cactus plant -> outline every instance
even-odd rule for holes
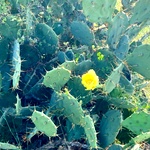
[[[71,24],[71,31],[75,38],[82,44],[90,46],[93,44],[94,44],[94,35],[93,33],[88,26],[84,23],[77,21],[73,21]]]
[[[57,91],[59,91],[62,87],[63,86],[65,85],[70,78],[70,76],[71,72],[68,70],[64,68],[57,68],[50,71],[47,71],[46,75],[44,77],[43,84],[47,87],[49,87]]]
[[[84,60],[86,61],[83,61],[77,64],[76,69],[75,67],[75,71],[74,69],[76,75],[81,75],[88,71],[88,70],[92,69],[92,67],[93,63],[89,60]]]
[[[99,138],[100,146],[104,148],[105,148],[114,142],[116,137],[118,133],[120,128],[121,128],[122,116],[121,112],[118,110],[108,110],[110,111],[106,112],[102,118],[101,122],[100,123],[99,134]]]
[[[149,72],[150,69],[148,65],[149,59],[149,53],[150,45],[142,45],[134,49],[133,53],[130,54],[127,58],[127,62],[129,66],[132,69],[142,75],[147,79],[150,79]]]
[[[121,88],[122,87],[118,87],[114,89],[109,95],[106,99],[106,101],[118,107],[118,108],[122,108],[133,109],[137,108],[138,100],[133,96],[132,96]]]
[[[79,77],[73,77],[68,81],[67,85],[70,92],[74,97],[78,98],[79,101],[82,101],[82,105],[84,105],[88,103],[92,98],[91,91],[86,91],[84,87],[81,83],[81,78]]]
[[[67,61],[65,62],[59,66],[66,69],[67,69],[71,71],[74,71],[76,67],[76,65],[75,61]]]
[[[68,119],[66,125],[67,138],[67,141],[80,140],[80,139],[85,137],[84,128],[79,125],[73,125],[72,122],[71,123]]]
[[[109,93],[116,87],[119,82],[122,70],[124,66],[125,65],[121,64],[116,68],[114,69],[110,76],[108,76],[108,78],[105,83],[104,87],[104,91],[107,93]]]
[[[13,52],[12,63],[14,72],[13,75],[13,87],[11,88],[16,89],[17,89],[19,85],[20,76],[21,72],[21,65],[20,50],[20,46],[17,40],[15,40],[14,43],[13,48]]]
[[[9,51],[9,41],[8,40],[4,38],[5,39],[1,39],[0,42],[0,65],[2,65],[7,59],[7,55]]]
[[[150,3],[148,0],[145,0],[144,5],[141,0],[140,0],[134,5],[136,6],[132,9],[131,14],[132,12],[132,17],[130,19],[130,24],[137,24],[143,22],[144,22],[150,19],[148,15],[150,12],[148,8],[147,10],[147,7]]]
[[[123,75],[121,75],[120,79],[119,84],[126,92],[131,94],[132,93],[134,92],[134,85],[131,83],[133,82],[131,82]]]
[[[40,23],[36,25],[35,31],[35,35],[38,39],[39,38],[41,46],[39,47],[41,55],[42,54],[53,54],[56,50],[56,48],[58,44],[58,38],[56,34],[51,27],[50,28],[47,24],[41,23]]]
[[[122,146],[116,144],[112,144],[114,145],[110,146],[108,150],[122,150]]]
[[[5,149],[10,150],[8,149],[15,150],[22,150],[18,147],[17,147],[14,145],[7,143],[0,142],[0,147],[1,149]]]
[[[1,23],[0,28],[0,35],[12,40],[13,39],[15,38],[16,40],[18,31],[20,28],[19,26],[18,23],[19,25],[18,21],[13,17],[15,16],[8,16],[5,20],[5,21]]]
[[[113,70],[117,65],[116,66],[117,59],[114,54],[110,51],[106,49],[101,49],[97,51],[92,55],[91,60],[93,63],[92,67],[96,72],[96,73],[100,78],[101,79],[106,80],[108,76],[109,75],[110,75]],[[102,60],[98,60],[97,54],[98,52],[102,52],[100,53],[104,55],[104,59]]]
[[[131,148],[129,147],[135,146],[138,144],[136,143],[141,143],[141,142],[146,140],[150,138],[150,132],[144,132],[146,133],[141,133],[141,134],[131,139],[128,144],[127,144],[122,148],[124,149]]]
[[[84,119],[84,115],[83,110],[80,103],[78,102],[76,98],[75,98],[70,94],[68,92],[59,94],[59,93],[54,92],[50,102],[50,105],[51,111],[55,111],[56,112],[60,115],[60,114],[66,116],[70,121],[71,122],[77,125],[79,125],[83,126],[85,123]],[[71,106],[73,107],[70,107]]]
[[[85,133],[91,148],[98,148],[97,142],[97,138],[96,131],[94,125],[94,123],[92,119],[88,114],[86,117],[85,115],[85,123],[84,127]]]
[[[120,60],[124,60],[126,57],[128,53],[129,47],[129,40],[128,36],[124,35],[120,38],[120,39],[116,49],[115,49],[114,53]]]
[[[1,139],[0,148],[7,148],[3,146],[10,146],[10,149],[23,147],[21,149],[37,149],[48,142],[49,137],[55,142],[50,143],[56,148],[58,137],[68,145],[73,145],[75,140],[75,145],[86,143],[87,149],[130,149],[141,148],[141,144],[149,138],[149,134],[150,126],[148,122],[149,118],[149,96],[146,92],[144,87],[148,85],[149,79],[149,55],[150,45],[142,40],[149,35],[149,32],[144,33],[143,30],[149,25],[149,10],[147,7],[150,2],[147,0],[117,0],[53,0],[38,1],[28,0],[2,0],[0,3],[0,66],[0,121],[2,125],[0,128],[0,135]],[[143,38],[133,38],[143,31]],[[130,133],[136,134],[131,139]],[[38,137],[37,133],[44,133]],[[30,143],[26,143],[29,139]],[[9,144],[4,142],[9,141]],[[124,117],[123,123],[122,116]]]
[[[112,20],[112,15],[114,11],[116,2],[116,0],[112,1],[114,0],[109,1],[107,0],[108,1],[101,0],[103,1],[93,0],[95,1],[91,0],[83,0],[82,3],[83,11],[85,15],[86,15],[89,20],[89,21],[97,23],[101,23],[102,21],[102,23],[106,22],[110,23]]]
[[[37,129],[38,130],[42,132],[48,136],[50,137],[58,135],[57,134],[57,128],[51,119],[46,115],[42,112],[37,111],[35,110],[32,115],[31,118],[31,119],[35,125]]]
[[[128,19],[126,15],[127,14],[125,14],[121,12],[122,13],[118,13],[113,19],[113,21],[112,26],[109,26],[108,33],[108,38],[107,40],[110,47],[110,48],[115,49],[116,49],[118,43],[120,39],[120,38],[127,28],[128,26]]]
[[[142,112],[137,112],[133,114],[127,118],[122,122],[122,125],[130,130],[134,133],[138,135],[142,133],[143,132],[148,132],[149,130],[149,120],[150,118],[149,113],[143,112],[145,111],[140,111]],[[136,124],[136,128],[135,126]]]

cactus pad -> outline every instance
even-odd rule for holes
[[[150,131],[150,114],[143,111],[139,112],[137,112],[132,114],[132,115],[127,118],[122,122],[122,126],[123,126],[132,131],[133,133],[138,135],[142,133],[142,132],[146,132]]]
[[[57,130],[57,128],[51,119],[42,112],[37,111],[35,110],[32,115],[31,118],[31,119],[35,125],[38,130],[42,132],[49,137],[56,136]]]
[[[150,45],[142,45],[138,47],[134,49],[134,50],[127,58],[127,62],[130,68],[132,69],[143,76],[147,79],[150,79],[150,64],[149,66],[150,62]]]
[[[105,148],[114,142],[116,137],[118,133],[120,128],[121,128],[122,116],[121,112],[118,110],[109,110],[108,112],[104,114],[100,123],[99,138],[100,146],[104,148]]]
[[[90,46],[91,45],[94,43],[94,35],[93,33],[88,26],[84,23],[77,21],[73,21],[71,24],[71,31],[75,38],[82,44]]]
[[[92,119],[88,114],[86,117],[85,115],[85,124],[84,128],[85,132],[87,138],[91,148],[97,148],[98,147],[97,144],[97,138],[96,131],[94,125],[94,123]]]
[[[58,68],[54,69],[50,71],[48,71],[44,77],[43,84],[47,87],[49,87],[57,91],[58,91],[67,83],[70,78],[70,76],[71,72],[68,70],[64,68]]]
[[[99,23],[111,22],[112,16],[113,13],[115,8],[116,2],[116,0],[82,0],[83,13],[84,13],[89,20],[90,21],[92,22]]]

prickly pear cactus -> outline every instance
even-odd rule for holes
[[[108,150],[122,150],[122,146],[114,144],[111,146],[110,146]]]
[[[105,83],[104,87],[104,91],[108,93],[109,93],[116,87],[119,82],[121,76],[122,70],[124,66],[125,65],[121,64],[116,68],[114,69],[110,76],[108,76],[108,78]]]
[[[126,14],[121,12],[122,13],[118,13],[113,19],[113,21],[112,26],[109,27],[108,32],[108,43],[110,46],[110,48],[115,49],[116,49],[118,43],[120,38],[125,31],[128,26],[128,19]]]
[[[35,32],[35,36],[39,39],[41,46],[39,47],[41,55],[42,54],[53,54],[56,50],[56,48],[58,44],[58,39],[56,34],[51,27],[50,28],[47,24],[41,23],[40,23],[36,25]]]
[[[5,17],[5,19],[0,25],[0,35],[12,40],[12,39],[17,38],[17,35],[18,31],[20,28],[18,24],[19,24],[17,20],[16,20],[14,16],[9,15],[6,19]]]
[[[50,101],[50,106],[51,110],[57,112],[59,114],[63,115],[69,119],[70,121],[71,122],[77,125],[79,125],[83,126],[85,124],[84,117],[84,113],[80,103],[79,103],[77,99],[70,94],[68,90],[64,93],[59,93],[61,94],[54,92]]]
[[[94,70],[95,70],[97,74],[100,78],[100,79],[105,80],[107,79],[108,75],[110,75],[113,70],[117,65],[116,66],[117,59],[114,54],[110,51],[106,49],[101,49],[97,51],[92,55],[91,59],[93,63],[93,65],[92,66]],[[99,52],[104,55],[104,58],[101,60],[99,60],[97,55]]]
[[[50,71],[48,71],[44,77],[43,84],[47,87],[49,87],[57,91],[59,91],[67,82],[70,78],[71,72],[68,70],[64,68],[57,68],[55,69],[54,69]]]
[[[126,57],[128,53],[129,47],[129,40],[128,36],[124,35],[120,38],[120,39],[116,49],[115,49],[114,53],[120,60],[124,60]]]
[[[83,0],[82,3],[83,11],[86,16],[89,20],[89,21],[97,23],[105,22],[109,22],[108,23],[112,21],[112,15],[114,11],[116,2],[116,0],[100,0],[102,1],[96,0]]]
[[[0,147],[1,149],[12,150],[22,150],[18,147],[17,147],[14,145],[8,143],[4,143],[0,142]]]
[[[71,122],[68,120],[67,119],[66,125],[67,139],[67,141],[80,140],[80,139],[85,137],[85,135],[84,128],[82,126],[78,125],[73,125],[72,122]]]
[[[142,133],[139,135],[130,140],[129,143],[124,146],[123,149],[127,149],[128,148],[128,149],[132,147],[136,147],[136,145],[139,145],[139,143],[141,143],[141,142],[146,140],[150,138],[150,132],[145,132],[145,133]],[[137,144],[138,143],[138,144]]]
[[[79,101],[82,101],[82,105],[84,105],[88,103],[92,98],[91,91],[86,91],[84,87],[81,83],[81,78],[79,77],[74,77],[70,79],[67,84],[68,86],[68,88],[70,92],[74,97],[78,98]]]
[[[138,23],[136,24],[149,20],[150,18],[147,14],[150,13],[150,10],[148,9],[147,8],[148,5],[150,5],[150,1],[149,0],[145,0],[144,4],[143,5],[142,0],[138,0],[140,1],[136,2],[135,6],[132,10],[131,13],[133,14],[131,18],[130,19],[130,24],[133,24]]]
[[[122,116],[121,112],[118,110],[109,110],[102,118],[102,119],[100,123],[99,134],[99,138],[100,146],[104,148],[105,148],[114,142],[116,137],[118,133],[120,128],[121,128]]]
[[[149,94],[150,66],[150,49],[149,40],[146,44],[144,39],[149,39],[149,29],[150,11],[148,8],[150,0],[66,0],[34,0],[1,0],[0,3],[0,102],[0,136],[1,138],[0,149],[16,149],[21,147],[23,149],[45,149],[44,144],[48,143],[50,138],[55,149],[59,149],[63,146],[64,149],[81,149],[86,147],[88,149],[143,149],[140,144],[145,143],[149,136],[150,126],[149,122],[150,112]],[[131,138],[130,133],[133,133]]]
[[[134,49],[133,54],[132,52],[129,56],[128,54],[127,61],[128,64],[131,68],[132,69],[142,75],[147,79],[150,79],[149,73],[150,69],[148,63],[149,65],[149,55],[150,45],[142,45]]]
[[[92,119],[88,114],[86,117],[85,115],[85,123],[84,127],[85,133],[91,148],[98,148],[97,141],[96,131],[94,125],[94,123]]]
[[[13,75],[13,87],[11,88],[16,89],[17,89],[19,85],[20,76],[21,72],[21,65],[20,50],[20,46],[17,40],[15,40],[14,43],[13,48],[13,52],[12,63],[14,72]]]
[[[127,118],[122,122],[122,125],[130,130],[134,133],[138,135],[142,133],[150,131],[149,130],[149,125],[150,127],[149,123],[150,117],[149,113],[147,113],[143,111],[139,112],[137,112],[133,114]]]
[[[35,125],[37,129],[37,130],[42,132],[49,137],[56,136],[57,134],[57,128],[51,119],[46,115],[42,112],[37,111],[35,110],[32,115],[31,118],[31,119]]]
[[[137,99],[133,96],[132,96],[122,89],[121,87],[118,87],[114,89],[109,95],[106,100],[108,102],[111,104],[112,104],[116,106],[119,108],[134,109],[138,107],[137,104],[138,106],[138,99]]]
[[[77,21],[73,21],[71,24],[71,31],[75,38],[82,44],[90,46],[93,44],[94,44],[94,35],[93,33],[88,26],[84,23]]]
[[[8,52],[9,52],[9,43],[8,39],[1,39],[0,42],[0,65],[1,65],[6,61]]]

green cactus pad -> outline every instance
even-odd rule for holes
[[[20,112],[22,108],[21,101],[21,100],[18,95],[18,93],[16,97],[17,101],[15,105],[16,109],[16,115],[20,115]]]
[[[15,18],[15,17],[10,15],[6,18],[5,22],[1,23],[0,26],[0,35],[6,37],[8,37],[6,38],[13,40],[11,39],[17,38],[17,33],[20,27],[19,28],[18,22]]]
[[[115,49],[117,48],[117,45],[120,39],[120,38],[128,26],[128,19],[126,15],[127,14],[120,12],[122,13],[118,13],[113,19],[113,21],[112,26],[109,26],[108,33],[108,37],[107,41],[110,47],[110,48]]]
[[[1,88],[4,93],[7,93],[10,89],[12,77],[9,75],[13,72],[11,72],[10,64],[6,63],[4,63],[0,68],[2,79],[2,83]]]
[[[35,125],[38,130],[42,132],[49,137],[56,136],[57,130],[57,128],[51,119],[42,112],[37,111],[35,110],[32,115],[31,118],[31,119]]]
[[[66,125],[67,141],[72,142],[70,141],[79,140],[82,138],[85,138],[85,133],[83,127],[79,125],[73,125],[72,122],[71,122],[68,120],[67,119]]]
[[[91,91],[88,91],[84,89],[86,88],[82,85],[81,80],[81,78],[76,76],[74,77],[73,77],[68,81],[67,85],[70,92],[74,97],[78,98],[79,102],[80,100],[82,101],[82,105],[84,105],[88,103],[92,98],[92,94]]]
[[[95,71],[98,76],[99,76],[100,80],[104,80],[108,78],[108,77],[116,66],[117,59],[113,53],[106,49],[102,49],[100,50],[99,50],[92,55],[91,60],[93,63],[92,67]],[[103,60],[99,60],[97,56],[97,52],[98,54],[99,52],[104,55],[104,56]]]
[[[128,143],[124,145],[123,150],[125,150],[128,149],[136,145],[137,144],[139,145],[142,142],[149,139],[150,138],[150,132],[141,133],[141,134],[131,139]],[[139,143],[139,144],[138,144]]]
[[[62,67],[63,67],[68,70],[73,71],[75,70],[76,66],[76,65],[75,61],[67,61],[65,62],[59,66]]]
[[[83,109],[82,109],[81,105],[76,98],[74,98],[70,93],[69,95],[69,91],[66,91],[66,93],[60,93],[54,92],[52,95],[52,99],[51,97],[50,103],[51,111],[55,112],[60,115],[63,115],[69,119],[69,121],[77,125],[81,125],[81,126],[85,124],[84,117]]]
[[[134,50],[127,58],[127,62],[130,68],[134,71],[135,71],[143,76],[147,79],[150,79],[150,64],[149,66],[150,62],[150,45],[142,45],[138,47],[134,49]]]
[[[57,91],[58,91],[67,83],[70,78],[71,72],[68,70],[64,68],[57,68],[50,71],[47,71],[45,76],[44,77],[43,84],[47,87],[49,87]]]
[[[138,1],[137,2],[131,11],[132,15],[131,19],[130,20],[130,24],[140,23],[146,21],[150,19],[150,14],[149,16],[150,12],[150,8],[149,10],[147,6],[150,6],[150,1],[148,0],[144,0],[144,4],[142,0],[140,0]]]
[[[43,54],[54,54],[54,53],[56,50],[56,48],[58,44],[58,38],[56,34],[51,27],[50,28],[47,24],[41,23],[40,23],[36,25],[35,30],[35,35],[38,39],[39,37],[39,49],[42,55]]]
[[[9,41],[5,38],[4,38],[0,40],[0,65],[2,65],[6,60],[8,55],[7,55],[9,51]]]
[[[115,144],[111,145],[108,149],[109,150],[122,150],[122,146],[120,145]]]
[[[137,108],[138,103],[138,99],[136,98],[132,95],[128,93],[123,89],[120,87],[116,87],[108,96],[106,99],[106,101],[110,102],[109,103],[114,105],[119,108],[133,109]]]
[[[142,133],[134,138],[133,139],[135,143],[139,143],[144,141],[150,138],[150,132],[144,132],[146,133]]]
[[[127,99],[122,97],[123,98],[115,98],[109,97],[109,99],[108,97],[106,101],[109,103],[114,105],[119,108],[132,109],[138,108],[137,107],[137,105],[132,102],[131,99]]]
[[[84,128],[85,133],[87,138],[90,145],[90,148],[98,148],[97,141],[97,137],[95,128],[94,123],[92,119],[88,114],[86,117],[85,115],[85,125],[83,126]]]
[[[84,115],[83,110],[77,99],[72,96],[71,94],[67,93],[62,93],[63,106],[64,110],[64,115],[73,123],[77,125],[79,125],[83,126],[85,123],[84,119]]]
[[[73,21],[71,24],[71,31],[75,38],[82,44],[90,46],[93,44],[94,44],[94,35],[93,33],[87,25],[88,24],[86,24],[82,22],[77,21]]]
[[[0,149],[13,150],[22,150],[20,148],[14,145],[8,143],[4,143],[0,142]]]
[[[74,70],[76,75],[81,75],[85,73],[89,70],[93,68],[92,67],[93,64],[91,60],[85,60],[77,64],[75,70]]]
[[[0,71],[0,90],[1,92],[2,84],[2,75]]]
[[[13,74],[13,87],[11,88],[16,89],[17,89],[19,85],[20,76],[21,72],[21,64],[20,49],[20,45],[18,41],[16,39],[14,42],[13,48],[13,52],[12,63],[14,71],[13,69],[14,73]]]
[[[120,111],[118,110],[109,110],[108,112],[104,114],[100,123],[99,138],[100,146],[104,148],[105,148],[114,142],[117,135],[121,127],[122,117],[122,115]]]
[[[123,126],[132,131],[133,133],[138,135],[142,133],[150,131],[150,114],[143,111],[139,112],[136,112],[134,113],[123,121],[122,123],[122,127]]]
[[[134,87],[132,83],[123,75],[121,75],[120,79],[119,84],[127,93],[132,94],[134,91]]]
[[[110,76],[108,76],[108,78],[105,83],[104,87],[104,91],[107,93],[109,93],[116,87],[120,80],[121,75],[123,67],[125,66],[121,63],[118,67],[114,69]]]
[[[103,22],[101,23],[109,22],[107,23],[111,22],[112,18],[112,15],[114,11],[116,3],[116,0],[82,0],[83,13],[84,13],[89,20],[91,22],[96,23],[100,23]]]
[[[69,61],[69,59],[65,53],[66,52],[60,51],[59,50],[57,57],[58,55],[58,59],[59,63],[64,63],[65,61]]]
[[[118,45],[117,44],[117,49],[115,49],[114,53],[120,60],[124,60],[126,57],[128,53],[129,47],[129,39],[127,35],[123,35],[120,39]]]
[[[132,26],[129,26],[125,33],[127,35],[128,35],[130,41],[132,41],[134,37],[138,36],[137,35],[140,31],[142,27],[142,26],[134,24],[130,25]]]

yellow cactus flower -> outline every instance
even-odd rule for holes
[[[82,75],[82,82],[83,86],[87,89],[85,90],[94,90],[99,84],[99,79],[94,70],[92,69],[91,68],[88,72]]]

